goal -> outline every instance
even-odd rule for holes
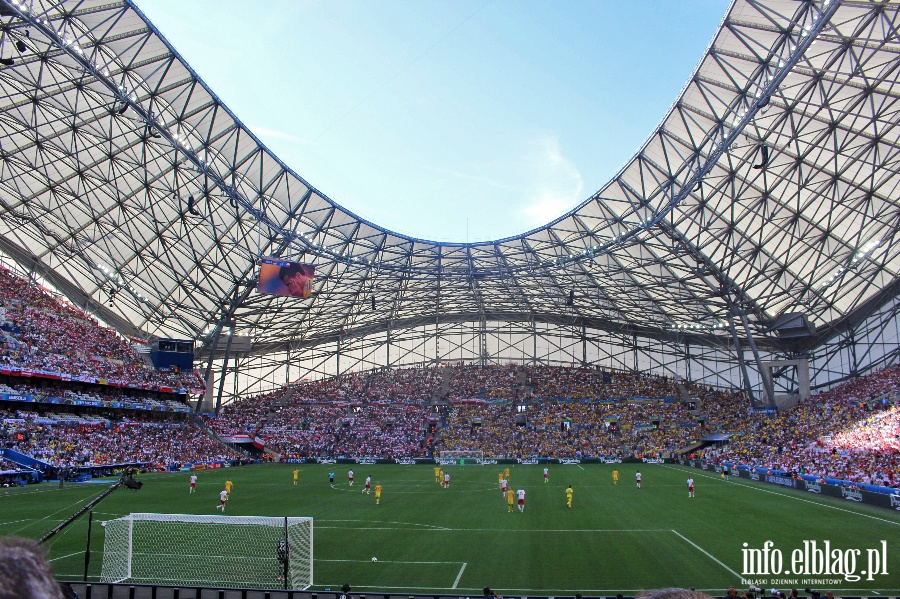
[[[134,513],[104,523],[105,533],[101,582],[112,583],[127,581],[139,584],[189,584],[244,588],[274,588],[307,589],[312,585],[313,569],[313,519],[305,517],[261,517]],[[284,575],[287,560],[287,581]]]
[[[481,464],[484,458],[484,452],[472,450],[449,450],[445,451],[440,451],[438,455],[438,463],[442,465],[464,464],[466,460],[476,463]]]

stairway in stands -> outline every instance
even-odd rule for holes
[[[192,423],[209,438],[215,441],[224,447],[238,452],[249,458],[249,453],[244,449],[235,444],[224,441],[211,429],[210,429],[199,415],[193,413],[192,418]]]
[[[701,407],[701,399],[697,396],[693,396],[688,388],[679,379],[677,386],[681,401],[694,403],[695,409],[691,411],[692,416],[699,416],[702,414]],[[692,453],[698,449],[703,447],[708,444],[701,441],[696,441],[685,446],[674,452],[674,453],[683,455]]]
[[[152,361],[151,356],[151,348],[146,344],[132,342],[130,345],[137,355],[150,367],[154,369],[156,368]]]
[[[295,393],[295,388],[288,386],[280,396],[271,402],[269,412],[255,425],[254,432],[264,427],[277,413],[280,409],[289,405]],[[274,455],[276,459],[280,458],[280,451],[275,448],[264,446],[263,451]]]
[[[517,387],[515,396],[521,399],[531,399],[533,395],[533,386],[528,384],[527,369],[523,364],[516,367],[517,373]]]

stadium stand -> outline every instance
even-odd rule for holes
[[[0,373],[9,376],[33,377],[90,382],[103,381],[110,385],[167,391],[203,388],[203,382],[194,372],[184,373],[175,370],[165,371],[152,369],[113,329],[100,326],[93,317],[58,299],[48,292],[0,266]]]
[[[381,370],[298,384],[293,389],[240,400],[206,422],[220,435],[245,434],[262,438],[268,447],[277,447],[288,457],[334,457],[357,456],[389,458],[426,455],[438,450],[481,450],[489,457],[521,457],[548,456],[565,457],[653,455],[675,451],[697,436],[697,423],[689,409],[677,400],[677,383],[672,379],[648,375],[575,368],[509,365],[485,366],[458,364],[438,367]],[[436,419],[442,423],[432,448],[431,440]],[[517,403],[528,404],[525,420],[517,410]],[[437,412],[427,405],[430,401],[440,404]]]
[[[480,450],[490,457],[568,457],[655,456],[675,453],[707,432],[745,433],[729,446],[704,452],[706,457],[860,482],[896,486],[900,478],[896,456],[898,413],[890,404],[897,401],[900,373],[896,367],[844,383],[781,415],[754,414],[742,394],[657,376],[592,369],[511,364],[485,367],[461,363],[439,366],[374,371],[300,383],[290,388],[237,401],[206,422],[218,436],[251,435],[290,457],[368,457],[391,458],[428,455],[441,450]],[[0,398],[117,410],[188,411],[186,404],[166,397],[166,392],[200,386],[196,373],[153,371],[134,349],[111,330],[29,282],[0,267]],[[12,429],[30,440],[16,445],[28,454],[68,466],[142,460],[158,468],[176,463],[230,459],[234,454],[183,421],[174,428],[178,446],[143,447],[127,441],[125,431],[141,431],[133,438],[156,444],[159,427],[175,423],[113,413],[111,419],[59,413],[43,414],[16,411],[26,421]],[[109,448],[98,450],[97,430],[114,430]],[[83,444],[80,455],[72,451],[76,441]],[[446,404],[435,412],[430,403]],[[691,411],[686,397],[697,403]]]
[[[729,461],[754,467],[800,473],[861,483],[900,487],[900,414],[897,403],[900,398],[900,366],[893,366],[864,377],[852,379],[815,396],[782,413],[755,416],[732,426],[741,426],[746,432],[724,447],[703,451],[700,456],[718,461]]]
[[[894,404],[900,396],[900,366],[853,380],[825,392],[782,414],[755,413],[742,393],[659,377],[576,368],[507,365],[489,366],[455,365],[349,374],[344,377],[301,383],[292,388],[236,402],[207,423],[219,434],[239,433],[258,436],[288,457],[381,457],[421,456],[444,450],[476,450],[494,458],[559,457],[651,457],[674,454],[712,431],[739,434],[733,444],[701,452],[702,456],[776,469],[812,473],[851,481],[897,486],[900,476],[898,425],[900,414]],[[444,405],[427,407],[429,397]],[[432,424],[439,424],[432,447]],[[276,405],[287,395],[286,405]]]
[[[147,416],[111,417],[96,417],[55,413],[38,414],[24,411],[2,413],[1,437],[8,448],[56,467],[89,468],[129,463],[140,463],[153,470],[164,470],[187,463],[202,463],[237,459],[241,456],[203,433],[188,421],[173,417],[158,419]]]

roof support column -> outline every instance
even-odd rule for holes
[[[755,398],[749,378],[743,355],[743,349],[741,346],[733,320],[730,317],[729,322],[729,327],[732,334],[735,350],[739,365],[745,390],[752,405],[756,404]]]
[[[214,331],[210,348],[209,358],[204,373],[203,379],[206,384],[209,384],[215,352],[215,348],[217,347],[226,318],[223,314],[223,318],[219,320]],[[199,411],[203,400],[203,396],[198,401],[194,411]]]
[[[747,337],[748,343],[754,356],[758,371],[760,374],[768,405],[772,406],[776,406],[774,395],[774,389],[771,379],[763,375],[763,365],[756,345],[749,327],[748,319],[744,310],[739,310],[738,314],[741,320],[744,331]]]
[[[487,344],[486,321],[483,310],[479,322],[479,362],[482,367],[486,365],[487,351]]]
[[[532,357],[532,364],[538,364],[537,351],[537,328],[536,321],[532,315],[531,323],[532,339],[532,350],[533,348]]]
[[[227,370],[227,366],[230,355],[233,339],[235,327],[235,322],[233,318],[230,318],[227,323],[229,330],[227,342],[222,364],[222,370],[220,376],[216,400],[215,413],[218,415],[220,411],[225,379]]]
[[[586,334],[586,327],[582,324],[581,331],[582,357],[581,364],[583,369],[587,367],[587,354],[586,347],[587,343]]]
[[[633,365],[633,371],[636,372],[638,371],[638,352],[637,335],[632,333],[632,343]]]
[[[691,375],[691,351],[690,344],[689,340],[685,340],[685,354],[686,378],[688,381],[692,380]]]

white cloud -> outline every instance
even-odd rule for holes
[[[497,179],[490,177],[481,175],[464,173],[465,172],[438,167],[426,166],[422,167],[437,173],[450,176],[462,180],[480,184],[497,189],[507,191],[515,191],[517,189]]]
[[[535,146],[537,150],[532,160],[532,190],[529,194],[529,202],[522,210],[523,216],[531,227],[545,224],[575,207],[583,198],[584,180],[576,165],[565,156],[556,137],[544,135]]]
[[[285,141],[292,143],[305,145],[311,143],[308,139],[282,131],[254,125],[249,126],[250,130],[265,141],[265,138],[276,139],[274,140]]]

